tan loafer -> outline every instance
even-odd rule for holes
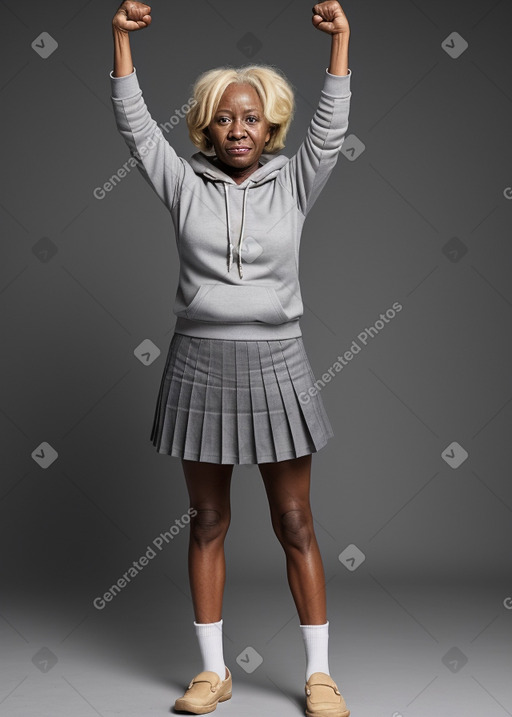
[[[309,678],[305,685],[306,699],[306,707],[305,714],[309,717],[349,717],[350,711],[347,707],[345,701],[333,679],[328,674],[321,672],[315,672]]]
[[[218,702],[223,702],[231,698],[232,694],[232,675],[226,666],[228,676],[222,681],[218,674],[212,671],[204,671],[200,673],[193,678],[183,696],[175,701],[175,710],[189,712],[195,714],[206,714],[215,710],[217,706]]]

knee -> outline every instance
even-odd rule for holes
[[[229,525],[229,515],[222,515],[219,510],[208,508],[198,508],[195,516],[191,517],[191,535],[196,542],[202,545],[206,545],[216,541],[223,541],[226,535]]]
[[[314,535],[311,510],[302,508],[296,508],[284,512],[280,514],[278,528],[278,536],[284,548],[292,548],[304,552],[308,550]]]

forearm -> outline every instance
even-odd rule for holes
[[[114,56],[114,61],[113,76],[118,77],[125,76],[133,72],[133,64],[130,44],[129,33],[118,30],[113,26]]]
[[[328,72],[335,75],[348,75],[348,56],[349,34],[344,32],[331,35],[332,39],[330,61]]]

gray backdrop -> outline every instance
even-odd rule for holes
[[[511,410],[512,47],[510,2],[392,1],[342,4],[351,25],[352,100],[349,129],[336,168],[306,221],[301,242],[302,332],[313,369],[318,379],[348,350],[354,354],[320,391],[336,435],[313,459],[312,502],[326,572],[332,672],[355,715],[469,714],[512,715],[510,682],[512,617],[510,440]],[[0,430],[2,454],[0,509],[2,564],[0,715],[164,714],[199,667],[187,573],[187,495],[179,459],[157,454],[149,439],[159,384],[175,321],[172,311],[178,274],[174,229],[167,209],[135,169],[100,200],[94,194],[130,157],[116,128],[110,100],[111,20],[118,3],[4,1],[1,5],[3,33],[0,95],[2,102],[2,167],[0,294],[2,325]],[[190,97],[192,83],[201,70],[227,63],[269,62],[280,66],[297,89],[297,113],[283,154],[294,154],[316,107],[330,53],[330,37],[312,27],[310,2],[154,1],[152,27],[131,36],[135,64],[148,108],[159,123],[169,120]],[[232,484],[233,519],[226,545],[228,572],[224,617],[226,662],[247,693],[218,708],[227,714],[301,714],[303,649],[281,549],[272,531],[258,466],[235,466]],[[179,155],[188,158],[195,150],[181,119],[167,136]],[[94,604],[145,553],[148,560],[110,602]],[[137,355],[143,342],[152,341],[161,354],[147,366]]]

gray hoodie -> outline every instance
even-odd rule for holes
[[[111,71],[111,96],[117,126],[142,174],[168,208],[174,225],[180,265],[179,281],[173,312],[178,317],[173,331],[197,337],[248,340],[267,340],[291,338],[303,335],[298,320],[304,314],[298,275],[300,239],[305,218],[325,185],[337,161],[348,127],[351,69],[346,76],[332,75],[325,67],[324,82],[317,108],[311,120],[304,140],[291,159],[281,154],[262,153],[259,160],[262,165],[240,184],[214,165],[207,154],[198,151],[188,160],[178,156],[147,109],[135,68],[131,74],[116,78]]]

